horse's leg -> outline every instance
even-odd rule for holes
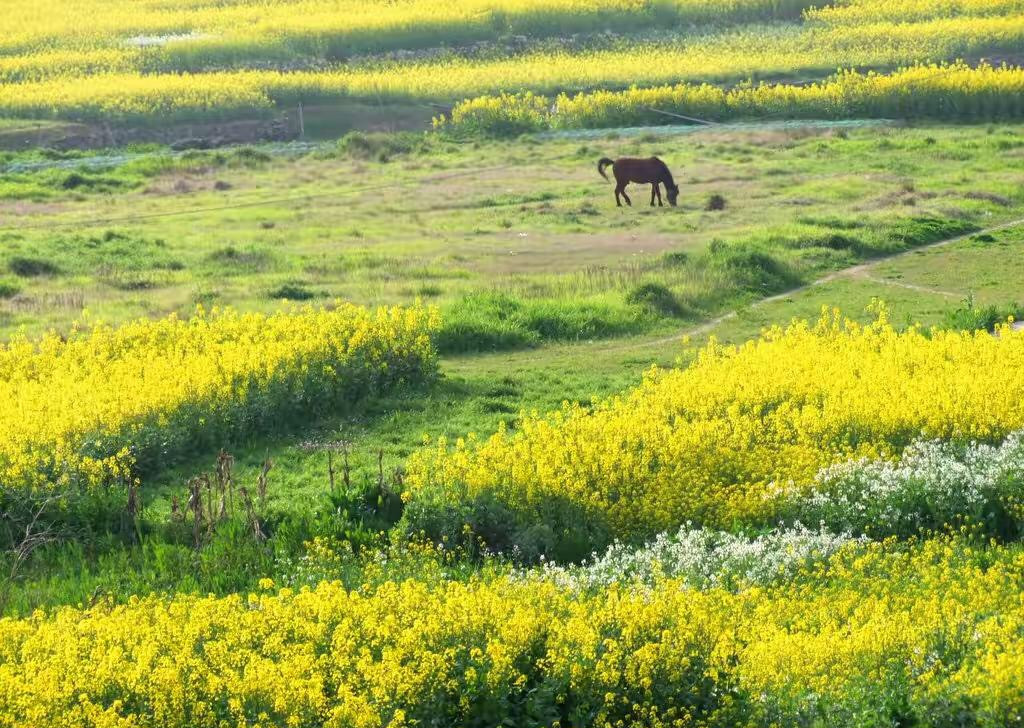
[[[662,197],[659,184],[655,184],[654,189],[656,193],[658,205],[659,207],[663,206]]]
[[[632,206],[631,200],[625,191],[625,185],[622,185],[622,189],[621,193],[627,204],[627,205]]]
[[[620,194],[623,194],[623,189],[621,185],[617,184],[614,191],[617,206],[621,207],[622,205],[620,198]]]
[[[656,195],[658,191],[658,183],[652,183],[651,194],[650,206],[655,206],[655,201]]]

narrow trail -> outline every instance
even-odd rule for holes
[[[962,242],[976,235],[992,234],[1024,225],[1024,216],[969,233],[941,240],[888,256],[879,257],[847,268],[835,271],[804,285],[753,302],[746,308],[755,309],[770,305],[806,291],[838,280],[859,278],[942,296],[963,298],[962,294],[892,281],[872,276],[870,272],[873,267],[883,263],[894,261],[915,253],[936,249]],[[697,337],[712,331],[725,322],[737,317],[737,311],[729,311],[693,327],[677,331],[670,335],[647,339],[632,336],[628,341],[618,340],[601,340],[583,343],[564,344],[566,354],[574,358],[580,357],[583,350],[599,354],[633,352],[677,343],[684,337]],[[520,350],[511,352],[445,357],[444,369],[454,372],[463,369],[471,361],[475,367],[484,359],[500,359],[505,367],[515,360],[525,363],[537,357],[534,350]],[[1024,322],[1018,322],[1015,328],[1024,329]]]
[[[891,255],[875,258],[860,264],[830,273],[804,285],[752,302],[748,308],[755,309],[786,299],[803,292],[838,280],[861,277],[875,282],[951,297],[962,297],[962,294],[892,281],[871,276],[869,272],[872,268],[882,263],[900,259],[910,254],[937,249],[964,241],[978,235],[991,234],[1024,225],[1024,217],[1012,220],[969,233],[948,238]],[[664,345],[677,341],[686,336],[693,337],[705,334],[738,315],[735,310],[720,315],[696,327],[680,331],[666,337],[662,337],[644,342],[633,342],[627,345],[610,348],[605,351],[620,351]]]
[[[901,288],[908,290],[945,297],[959,299],[964,298],[965,294],[963,293],[931,288],[919,285],[906,283],[900,281],[869,275],[865,273],[855,274],[854,277],[882,285]]]

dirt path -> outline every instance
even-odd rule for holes
[[[1024,217],[1013,220],[962,235],[952,237],[899,253],[878,258],[828,274],[805,285],[761,299],[750,304],[749,308],[758,308],[783,300],[801,292],[842,279],[861,278],[877,282],[950,297],[963,297],[963,294],[896,282],[871,276],[869,270],[881,263],[897,260],[907,255],[940,248],[967,240],[977,235],[991,234],[1024,225]],[[628,345],[607,349],[607,351],[615,351],[663,345],[675,342],[685,336],[693,337],[702,335],[717,328],[720,324],[737,316],[737,311],[731,311],[714,318],[694,328],[680,331],[672,335],[644,342],[632,342]]]
[[[678,343],[684,336],[697,337],[712,331],[726,321],[736,318],[737,311],[729,311],[692,328],[680,330],[670,335],[647,339],[640,337],[613,340],[552,344],[544,348],[546,359],[577,362],[589,355],[600,358],[604,354],[623,354]],[[896,254],[879,258],[828,274],[808,284],[751,303],[748,308],[758,308],[778,302],[807,290],[838,280],[862,278],[872,280],[871,269],[879,264],[896,260],[913,253],[935,249],[961,242],[977,235],[990,234],[1024,225],[1024,216],[968,234],[953,237]],[[493,367],[504,371],[511,367],[536,366],[538,354],[536,350],[517,350],[517,351],[445,357],[443,369],[453,373],[483,367]],[[911,290],[921,290],[948,297],[963,297],[958,293],[914,286]],[[1015,324],[1015,328],[1024,330],[1024,321]],[[892,285],[892,280],[878,279]],[[901,287],[913,286],[896,282]]]
[[[965,297],[964,293],[943,290],[931,288],[914,284],[905,283],[900,281],[870,275],[865,272],[861,272],[852,276],[857,278],[872,282],[877,284],[901,288],[917,292],[925,293],[950,298],[961,299]]]

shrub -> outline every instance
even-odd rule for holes
[[[724,210],[726,206],[726,199],[721,195],[716,193],[711,195],[708,199],[705,205],[705,211],[717,211]]]
[[[448,353],[511,349],[533,346],[545,340],[572,340],[613,336],[641,330],[646,322],[627,308],[596,302],[531,300],[498,293],[474,293],[465,296],[447,309],[436,341],[439,352]]]
[[[318,294],[310,290],[302,284],[291,283],[287,283],[270,290],[267,294],[269,298],[296,301],[305,301],[317,297]]]
[[[631,305],[641,306],[661,316],[682,317],[689,313],[672,291],[662,284],[650,282],[635,287],[629,291],[626,297],[626,302]]]
[[[375,159],[379,161],[388,161],[391,157],[403,154],[409,154],[422,148],[425,143],[423,136],[409,132],[393,133],[369,133],[358,131],[351,131],[337,141],[338,150],[343,154],[358,159]]]
[[[990,304],[986,306],[976,306],[972,295],[964,301],[963,305],[951,311],[945,311],[943,325],[947,328],[966,331],[982,330],[992,332],[1000,324],[1006,323],[1009,319],[1024,320],[1024,306],[1018,303],[1014,303],[1003,305]]]
[[[13,273],[21,277],[29,277],[52,276],[57,275],[60,271],[56,265],[48,261],[37,258],[21,256],[12,257],[8,262],[8,269]]]
[[[13,297],[20,293],[21,289],[20,285],[16,281],[0,279],[0,299],[8,299]]]

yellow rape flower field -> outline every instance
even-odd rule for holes
[[[491,496],[528,521],[544,517],[553,499],[570,504],[589,521],[605,522],[613,535],[625,538],[653,535],[689,520],[721,527],[737,522],[770,522],[779,507],[775,495],[783,489],[807,487],[824,466],[859,458],[892,459],[916,438],[996,443],[1024,425],[1024,383],[1015,373],[1024,362],[1024,336],[892,328],[883,310],[875,322],[867,326],[844,320],[838,312],[827,312],[813,327],[804,322],[770,330],[762,338],[736,348],[710,343],[685,370],[649,371],[641,387],[587,409],[575,404],[549,414],[527,416],[513,432],[501,431],[481,441],[472,435],[449,446],[444,440],[412,458],[407,499],[454,503]]]
[[[78,327],[67,337],[51,334],[37,341],[17,337],[0,350],[0,396],[3,402],[0,474],[3,490],[94,489],[131,479],[138,472],[153,472],[175,459],[241,433],[274,430],[288,417],[308,418],[346,401],[429,376],[434,362],[429,336],[436,324],[436,313],[426,309],[381,309],[375,312],[347,304],[329,310],[308,308],[268,316],[215,310],[186,320],[173,317],[158,321],[140,321],[116,328],[100,324]]]
[[[1024,359],[1024,334],[893,328],[879,304],[874,322],[862,326],[828,310],[815,325],[799,321],[735,348],[710,342],[684,370],[651,370],[638,388],[595,406],[526,417],[515,431],[423,450],[409,461],[407,517],[426,519],[420,502],[453,506],[479,500],[485,491],[537,527],[563,498],[580,505],[583,521],[603,522],[627,541],[688,522],[687,530],[629,566],[624,546],[591,566],[522,569],[491,553],[482,567],[460,572],[463,555],[443,543],[353,556],[349,546],[316,538],[286,587],[262,577],[252,591],[223,597],[182,594],[112,598],[0,620],[0,726],[402,726],[406,725],[703,726],[882,723],[895,717],[939,726],[969,714],[976,725],[999,726],[1024,709],[1022,676],[1024,555],[1019,546],[985,542],[980,524],[904,542],[781,530],[775,541],[718,536],[714,548],[694,521],[720,525],[767,522],[781,484],[800,493],[830,463],[897,460],[917,440],[1000,443],[1024,422],[1017,370]],[[167,388],[184,359],[152,364],[156,391],[138,411],[120,403],[123,441],[147,432],[131,414],[153,412],[160,426],[173,426],[208,386],[212,414],[269,406],[268,390],[284,382],[301,396],[319,396],[339,386],[324,357],[350,361],[347,378],[409,376],[429,363],[433,313],[419,309],[378,311],[344,308],[260,317],[226,313],[92,331],[67,341],[16,342],[5,350],[1,368],[12,382],[60,381],[61,371],[101,371],[113,386],[128,352],[179,351],[221,373]],[[353,559],[363,560],[357,584],[331,579]],[[105,388],[95,379],[81,381],[103,414]],[[133,391],[147,393],[145,376]]]
[[[664,116],[651,108],[683,108],[705,120],[724,120],[746,117],[772,119],[787,117],[838,119],[856,117],[917,117],[972,116],[1012,116],[1018,113],[1024,81],[1024,71],[1016,67],[983,65],[975,67],[959,63],[944,65],[920,65],[887,74],[844,72],[821,82],[801,86],[767,84],[726,89],[710,84],[686,84],[630,89],[622,91],[602,90],[571,95],[563,93],[553,98],[532,93],[474,97],[456,105],[450,115],[434,121],[439,128],[494,133],[551,129],[595,128],[662,123]]]
[[[613,588],[576,596],[541,580],[497,579],[429,585],[413,579],[352,592],[328,581],[314,588],[269,590],[230,597],[151,597],[0,622],[0,725],[105,726],[389,726],[422,725],[679,726],[790,725],[819,720],[853,725],[882,724],[894,715],[921,716],[943,725],[968,711],[980,725],[996,726],[1022,711],[1022,679],[1024,555],[1018,549],[979,554],[955,538],[924,542],[902,550],[891,544],[846,550],[782,587],[692,591],[669,579],[644,592]]]
[[[1024,271],[1024,94],[1024,0],[4,0],[0,9],[0,638],[0,728],[1007,728],[1024,725],[1024,331],[1017,296]]]
[[[822,80],[839,69],[893,71],[916,64],[1013,58],[1024,39],[1024,8],[1013,0],[988,3],[923,0],[897,10],[874,0],[858,0],[820,7],[806,0],[666,0],[658,3],[635,0],[474,0],[458,4],[441,0],[410,0],[369,6],[348,0],[201,3],[89,2],[11,0],[0,26],[0,115],[22,118],[126,122],[242,118],[269,114],[298,105],[362,100],[382,104],[445,101],[524,91],[547,94],[617,90],[681,84],[756,82],[760,79],[785,79],[783,86],[769,92],[780,109],[804,117],[807,107],[794,97],[807,81]],[[1021,116],[1014,87],[972,88],[985,79],[967,79],[965,91],[998,97],[1006,108],[976,110],[983,116]],[[925,105],[903,113],[950,119],[952,112]],[[729,105],[729,116],[749,116],[751,109]],[[940,88],[923,88],[919,97],[937,98]]]

